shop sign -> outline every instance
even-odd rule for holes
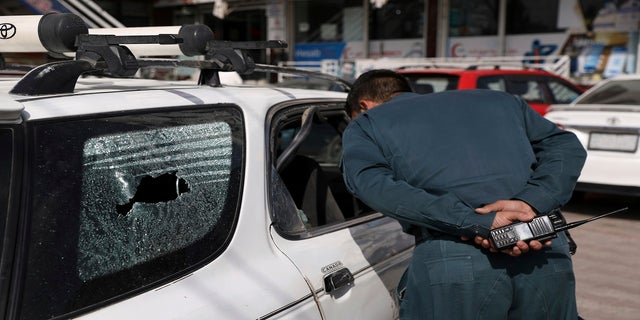
[[[597,16],[594,19],[593,26],[593,30],[597,32],[618,32],[635,31],[638,29],[640,18],[640,6],[637,1],[627,1],[618,7],[614,2],[606,2],[598,12]]]

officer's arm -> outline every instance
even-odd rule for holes
[[[586,152],[577,138],[573,133],[559,129],[555,124],[541,116],[532,109],[523,101],[518,99],[524,115],[523,119],[527,134],[532,145],[537,161],[533,174],[524,188],[513,198],[525,201],[540,212],[547,212],[566,204],[570,198],[586,157]]]
[[[359,117],[350,124],[343,134],[343,151],[342,168],[346,185],[348,189],[370,207],[384,214],[410,224],[433,229],[454,235],[471,237],[478,234],[486,235],[493,221],[495,214],[479,215],[452,193],[433,194],[419,188],[414,187],[402,180],[396,179],[394,173],[376,141],[368,132],[372,132],[366,117]]]

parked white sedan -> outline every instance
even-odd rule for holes
[[[638,149],[640,129],[640,75],[625,75],[602,81],[583,94],[570,105],[553,105],[545,117],[565,129],[575,133],[587,150],[588,156],[583,170],[576,187],[576,191],[589,192],[596,192],[627,195],[640,195],[640,153]]]

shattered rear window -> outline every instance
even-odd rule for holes
[[[238,210],[242,172],[244,141],[241,114],[236,108],[216,108],[208,110],[179,111],[44,124],[38,125],[34,131],[37,146],[33,178],[32,225],[24,312],[27,318],[46,318],[67,313],[167,278],[214,256],[222,250],[231,233]],[[41,303],[51,296],[58,297],[56,303]]]

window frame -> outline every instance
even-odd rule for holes
[[[349,118],[344,108],[345,99],[303,99],[279,104],[272,107],[268,114],[265,127],[266,131],[265,135],[267,147],[266,170],[271,180],[267,187],[268,207],[274,228],[279,235],[288,240],[304,240],[360,225],[384,217],[380,212],[371,211],[366,214],[351,218],[344,221],[302,229],[287,230],[282,227],[282,214],[291,219],[297,219],[297,209],[292,199],[281,180],[279,181],[279,175],[275,168],[276,156],[276,147],[275,138],[284,121],[289,122],[295,121],[295,117],[301,117],[304,110],[313,105],[318,105],[323,113],[343,116],[348,124]]]
[[[18,295],[15,290],[11,290],[16,283],[14,274],[19,276],[19,267],[21,264],[19,258],[23,253],[23,249],[19,244],[19,236],[21,236],[18,226],[23,224],[25,217],[20,214],[22,184],[24,156],[24,127],[22,123],[18,125],[11,125],[6,128],[12,132],[12,160],[9,185],[8,190],[10,190],[6,209],[6,215],[3,227],[2,244],[0,255],[0,272],[3,274],[8,274],[13,276],[4,278],[0,283],[0,314],[10,317],[14,310],[12,302],[18,300]]]
[[[231,134],[233,153],[238,152],[237,156],[241,156],[240,163],[231,163],[237,170],[237,177],[231,176],[230,189],[237,192],[230,206],[235,208],[226,222],[227,233],[216,247],[192,260],[185,251],[210,237],[210,232],[202,238],[169,254],[173,256],[177,253],[184,261],[185,265],[177,265],[175,261],[162,262],[162,266],[170,267],[171,271],[158,272],[154,271],[153,280],[146,280],[150,273],[144,274],[145,280],[141,283],[126,289],[118,289],[117,293],[101,296],[83,306],[67,310],[54,316],[53,319],[72,317],[106,305],[114,303],[173,281],[213,261],[227,249],[236,231],[240,210],[240,205],[242,200],[246,167],[246,125],[244,113],[240,107],[234,104],[208,104],[206,105],[193,105],[109,112],[97,114],[38,120],[27,123],[27,134],[25,139],[30,145],[27,151],[26,164],[27,172],[24,176],[24,182],[32,181],[36,178],[30,168],[35,164],[36,149],[39,143],[35,136],[36,128],[42,125],[55,124],[68,122],[112,119],[123,117],[136,117],[145,118],[151,115],[184,115],[188,113],[210,114],[206,120],[193,116],[182,122],[182,125],[194,125],[218,122],[220,112],[224,113],[224,117],[228,119],[233,118],[237,119],[236,123],[226,122],[237,128],[232,130]],[[20,216],[24,220],[20,228],[22,241],[20,245],[21,257],[17,275],[18,284],[13,290],[16,294],[11,303],[14,314],[24,316],[20,309],[26,290],[26,269],[32,235],[32,209],[31,196],[33,192],[33,187],[27,183],[25,190],[25,202]],[[148,260],[132,268],[137,268],[141,266],[144,273],[155,269],[158,259],[163,256]],[[162,118],[162,121],[150,121],[158,128],[168,128],[182,126]],[[102,133],[114,133],[120,131],[104,129]],[[129,124],[127,132],[136,132]],[[122,271],[132,270],[131,267]],[[74,241],[80,240],[79,236]],[[80,219],[78,214],[76,220]],[[86,140],[91,136],[87,135]]]

